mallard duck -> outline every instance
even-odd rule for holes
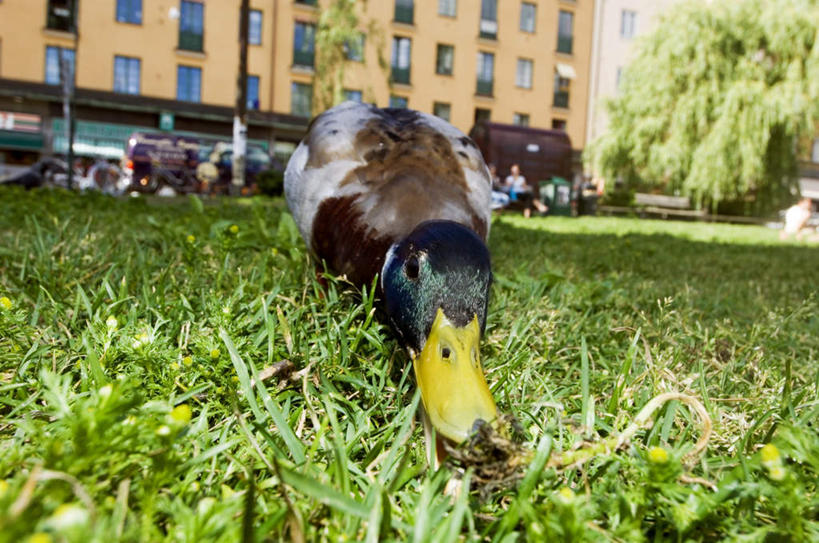
[[[490,255],[485,243],[490,223],[491,178],[480,152],[471,139],[442,119],[410,109],[382,108],[348,101],[317,116],[287,165],[284,184],[287,203],[308,247],[334,271],[358,285],[371,285],[377,273],[384,310],[394,331],[410,355],[421,394],[428,448],[432,440],[430,425],[443,437],[459,444],[471,434],[478,421],[493,422],[498,413],[481,368],[478,345],[485,326],[491,279]]]

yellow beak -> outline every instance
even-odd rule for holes
[[[476,316],[466,327],[456,327],[451,322],[439,308],[422,352],[412,360],[424,407],[429,418],[438,433],[457,443],[462,443],[472,432],[475,421],[481,419],[490,424],[497,418],[497,409],[481,368],[479,356],[480,330]]]

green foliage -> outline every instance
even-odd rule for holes
[[[816,540],[819,535],[819,437],[815,426],[819,413],[819,307],[813,278],[819,257],[813,248],[778,241],[775,231],[755,227],[608,219],[532,219],[504,216],[493,224],[490,243],[496,280],[481,355],[500,410],[517,416],[533,458],[516,486],[488,493],[464,492],[456,500],[442,493],[452,471],[427,469],[411,364],[379,317],[372,288],[356,295],[342,279],[331,277],[321,286],[295,225],[280,199],[199,200],[117,199],[94,194],[6,189],[0,191],[0,541],[136,541],[214,541],[269,540],[499,541]],[[671,404],[657,412],[655,422],[619,451],[602,451],[581,469],[547,468],[549,455],[622,432],[651,397],[668,389],[700,397],[715,424],[706,454],[689,464],[683,460],[700,432],[686,408]],[[273,374],[282,364],[293,369]]]
[[[269,169],[259,173],[256,178],[256,182],[259,190],[262,194],[270,196],[280,196],[283,194],[284,178],[284,172],[276,169]]]
[[[744,0],[728,2],[697,1],[678,3],[663,16],[656,30],[638,43],[636,58],[624,71],[619,95],[609,102],[610,130],[590,146],[585,159],[608,178],[620,177],[632,184],[639,182],[663,187],[667,192],[687,195],[700,205],[715,208],[719,202],[753,197],[752,211],[759,213],[788,204],[795,190],[796,155],[805,139],[813,135],[819,121],[819,11],[815,0]]]

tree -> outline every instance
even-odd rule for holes
[[[316,58],[313,91],[313,107],[315,114],[344,101],[344,90],[345,68],[349,56],[363,56],[364,37],[368,36],[379,44],[382,38],[381,33],[374,20],[368,22],[366,34],[360,28],[361,19],[357,11],[357,6],[361,6],[361,11],[366,12],[366,1],[361,2],[354,0],[332,0],[327,8],[321,11],[316,32]],[[379,55],[379,66],[383,67],[382,59]],[[368,88],[368,94],[373,94]],[[379,51],[384,48],[378,46]]]
[[[619,95],[609,102],[610,130],[588,146],[586,161],[605,177],[660,186],[668,192],[688,195],[700,206],[715,207],[724,200],[753,199],[755,213],[783,204],[795,194],[797,157],[810,137],[816,132],[819,116],[819,3],[815,0],[738,0],[709,2],[701,1],[678,3],[660,21],[656,31],[639,42],[636,57],[624,71]]]

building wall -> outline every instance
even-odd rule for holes
[[[616,96],[618,84],[618,72],[627,66],[635,50],[635,44],[639,37],[651,32],[655,28],[658,16],[677,0],[597,0],[595,8],[595,21],[593,33],[594,52],[592,54],[590,69],[590,94],[588,104],[588,119],[587,142],[599,137],[607,130],[608,120],[604,105],[606,99]],[[633,37],[624,37],[621,33],[624,9],[636,13],[636,27]]]
[[[498,26],[497,41],[478,38],[481,0],[457,0],[457,17],[438,16],[438,0],[415,0],[414,25],[393,22],[394,4],[393,0],[370,0],[362,17],[362,30],[371,19],[380,30],[377,35],[367,35],[364,63],[348,62],[345,86],[363,91],[364,99],[386,107],[391,94],[406,97],[410,107],[431,113],[435,100],[451,104],[451,122],[466,132],[472,126],[476,108],[491,109],[491,120],[511,124],[515,113],[529,114],[532,127],[551,128],[554,119],[567,121],[566,129],[577,149],[586,139],[587,91],[593,12],[592,0],[527,0],[537,6],[535,34],[519,31],[521,2],[517,0],[498,0]],[[116,22],[116,0],[79,0],[78,27],[77,86],[106,91],[113,90],[115,54],[141,58],[140,93],[147,96],[175,99],[179,64],[202,68],[201,102],[230,107],[235,101],[238,53],[239,1],[204,0],[204,45],[202,53],[177,50],[179,0],[143,0],[142,25]],[[317,21],[320,9],[290,0],[251,0],[251,8],[262,11],[262,44],[249,46],[249,74],[260,76],[259,101],[261,110],[290,113],[292,82],[312,83],[312,71],[293,66],[294,21]],[[45,28],[48,0],[1,0],[0,5],[0,77],[36,82],[44,82],[46,46],[74,47],[74,36]],[[412,40],[410,85],[388,85],[388,71],[378,66],[379,51],[389,65],[393,36],[406,36]],[[476,96],[477,52],[495,53],[494,97]],[[570,85],[569,108],[552,107],[554,73],[558,62],[573,66],[577,75]],[[574,12],[573,54],[556,53],[558,10]],[[450,76],[435,75],[436,45],[440,43],[455,45],[454,74]],[[516,88],[515,74],[518,57],[534,60],[532,89]]]

